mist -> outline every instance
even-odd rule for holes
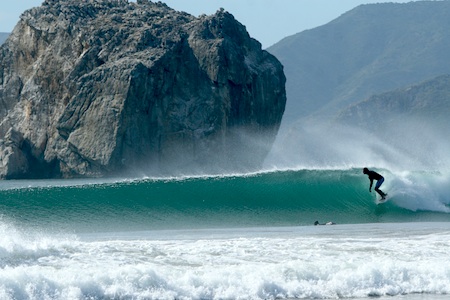
[[[279,133],[270,153],[265,161],[264,167],[270,169],[334,168],[358,168],[363,167],[387,169],[395,172],[412,171],[450,171],[450,142],[447,136],[449,128],[441,123],[437,124],[431,120],[417,120],[402,118],[398,118],[386,122],[380,121],[381,124],[369,129],[362,125],[358,126],[318,120],[300,120],[287,130]]]
[[[381,189],[388,193],[388,197],[393,197],[393,202],[400,207],[412,211],[429,211],[450,213],[450,198],[448,194],[448,188],[450,184],[450,142],[448,138],[449,126],[441,122],[429,119],[397,118],[368,130],[361,125],[357,126],[346,125],[335,122],[323,122],[316,120],[299,121],[287,131],[280,132],[264,164],[265,170],[300,170],[304,169],[325,170],[343,169],[353,171],[355,176],[366,177],[362,173],[362,168],[367,167],[381,173],[386,179]],[[377,198],[373,191],[372,194],[367,193],[367,197]],[[368,188],[369,181],[366,186],[361,186],[361,190]]]
[[[255,125],[249,126],[235,126],[206,135],[199,136],[195,138],[187,134],[181,134],[173,138],[169,142],[162,140],[163,150],[157,149],[142,160],[124,160],[124,171],[117,176],[136,177],[155,177],[159,178],[176,177],[180,178],[186,177],[234,175],[261,172],[264,161],[273,145],[278,127],[274,126],[267,127]]]

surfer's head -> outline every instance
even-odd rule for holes
[[[368,174],[369,171],[368,168],[364,167],[366,168],[363,168],[363,172],[364,174]]]

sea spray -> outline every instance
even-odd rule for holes
[[[450,213],[450,197],[448,193],[448,188],[450,184],[450,178],[448,173],[436,172],[401,172],[397,174],[391,174],[391,180],[386,186],[391,190],[390,195],[395,199],[395,203],[401,207],[405,208],[412,211],[433,211]]]
[[[345,125],[330,119],[316,118],[312,117],[298,121],[290,128],[279,133],[271,151],[265,161],[265,169],[319,169],[330,168],[334,169],[367,167],[383,169],[398,173],[407,171],[446,172],[450,171],[450,143],[448,139],[448,129],[443,124],[436,126],[433,113],[431,118],[423,119],[408,119],[402,118],[393,122],[382,122],[374,118],[366,121],[375,125],[367,127],[365,120],[361,124]]]

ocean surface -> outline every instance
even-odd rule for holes
[[[379,204],[375,192],[369,193],[369,179],[358,169],[318,169],[284,170],[222,176],[188,176],[172,178],[124,178],[77,180],[0,181],[0,299],[364,299],[423,300],[446,299],[450,296],[450,173],[434,172],[392,172],[388,170],[377,170],[386,177],[381,189],[388,193],[388,202]],[[314,226],[315,220],[321,223],[332,222],[336,225]]]

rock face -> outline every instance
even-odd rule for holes
[[[46,0],[41,6],[25,12],[9,38],[0,49],[0,178],[23,178],[101,176],[127,171],[140,171],[151,174],[200,171],[213,172],[254,170],[261,165],[276,135],[285,106],[285,78],[282,66],[273,56],[262,50],[259,42],[250,38],[244,26],[235,20],[232,15],[222,10],[211,16],[194,17],[185,13],[175,11],[163,4],[143,0],[133,3],[123,0],[80,1],[76,0]]]

